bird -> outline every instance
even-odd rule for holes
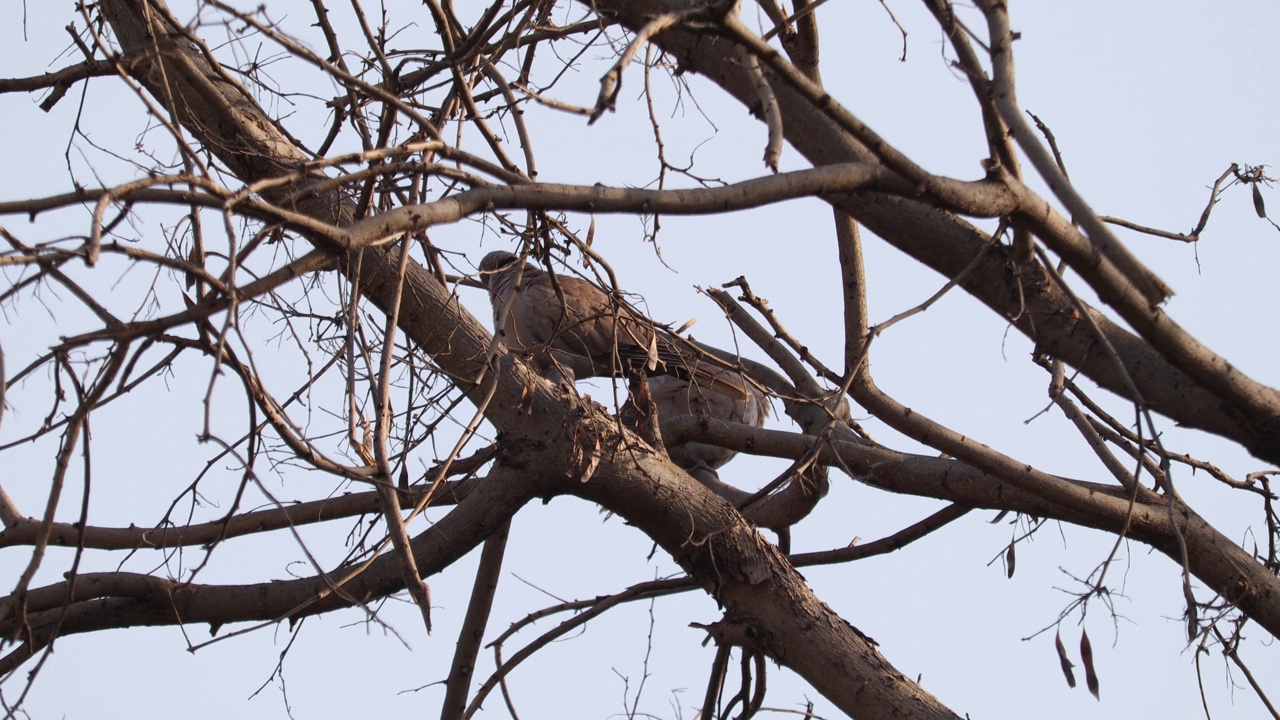
[[[493,310],[495,332],[501,343],[511,351],[529,355],[538,372],[552,381],[571,383],[585,377],[611,377],[640,368],[654,374],[699,378],[701,387],[736,400],[748,398],[747,385],[740,375],[725,372],[719,364],[698,358],[696,352],[682,348],[673,337],[656,329],[652,322],[618,303],[593,284],[577,278],[557,275],[553,286],[550,274],[509,252],[496,249],[483,257],[479,265],[480,281],[488,291]]]
[[[658,376],[648,379],[648,390],[660,421],[688,415],[703,415],[714,421],[739,423],[758,428],[762,427],[770,412],[770,405],[762,392],[735,371],[723,369],[723,373],[734,375],[746,390],[746,397],[734,400],[720,393],[706,391],[695,382],[671,376]],[[700,481],[718,480],[717,470],[731,460],[738,452],[729,449],[697,442],[686,442],[666,448],[673,463]]]

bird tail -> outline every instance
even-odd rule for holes
[[[662,339],[656,333],[648,348],[618,344],[617,352],[624,365],[630,371],[634,368],[642,367],[650,374],[668,375],[682,379],[697,387],[712,391],[736,401],[745,400],[749,394],[747,382],[740,373],[711,362],[700,360],[690,356],[693,351],[685,352],[675,346],[672,341]]]

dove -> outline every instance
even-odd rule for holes
[[[695,351],[682,348],[673,337],[655,328],[652,322],[610,298],[603,290],[584,280],[557,274],[554,286],[550,274],[507,251],[493,251],[484,256],[480,264],[480,280],[488,291],[493,309],[495,333],[509,350],[529,355],[537,371],[550,380],[568,382],[589,377],[612,377],[641,367],[649,373],[699,379],[699,386],[737,401],[750,396],[744,378],[714,363],[699,359]]]
[[[770,406],[762,392],[735,372],[723,369],[722,372],[736,377],[746,391],[745,397],[734,399],[720,393],[706,391],[698,383],[671,376],[658,376],[648,380],[648,389],[660,421],[687,415],[705,415],[713,421],[740,423],[758,428],[762,427],[769,414]],[[667,449],[672,462],[699,480],[718,479],[717,470],[731,460],[738,453],[728,449],[696,442],[676,444]]]

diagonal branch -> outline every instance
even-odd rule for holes
[[[1280,394],[1253,381],[1193,340],[1162,311],[1125,300],[1124,320],[1161,341],[1156,347],[1091,309],[1100,326],[1152,408],[1184,425],[1206,430],[1238,442],[1259,458],[1280,463]],[[1037,350],[1063,360],[1109,390],[1127,398],[1127,389],[1108,356],[1097,348],[1091,331],[1083,323],[1069,300],[1037,266],[1018,267],[1005,248],[996,248],[962,287],[1015,325],[1037,344]],[[863,223],[865,227],[926,265],[951,278],[965,268],[989,237],[959,218],[918,200],[890,197],[877,192],[836,193],[824,198]],[[877,162],[877,155],[826,113],[824,92],[817,103],[793,82],[799,73],[782,78],[766,65],[765,72],[781,109],[787,141],[816,166],[850,162]],[[710,41],[705,30],[675,26],[652,40],[687,70],[704,75],[749,108],[758,96],[749,73],[743,69],[745,51],[728,43]],[[630,28],[640,27],[651,16],[686,4],[675,0],[600,0],[595,5]],[[1069,225],[1055,222],[1036,230],[1083,237]],[[1184,359],[1226,385],[1207,384],[1202,374],[1193,376],[1181,366]],[[911,172],[912,164],[894,168]]]

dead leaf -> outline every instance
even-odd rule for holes
[[[1186,615],[1188,638],[1188,642],[1194,642],[1199,634],[1197,603],[1188,583],[1184,579],[1183,588],[1183,593],[1187,606]]]
[[[1055,632],[1055,648],[1059,657],[1061,668],[1067,682],[1070,688],[1076,687],[1076,681],[1073,671],[1074,666],[1067,656],[1064,645],[1060,636],[1060,632]]]
[[[1091,644],[1087,635],[1087,631],[1082,630],[1080,649],[1081,653],[1082,663],[1084,667],[1086,676],[1086,685],[1095,698],[1100,699],[1099,688],[1099,682],[1093,660]]]
[[[533,384],[523,386],[520,403],[521,411],[526,414],[531,414],[532,410],[532,403],[535,387]]]
[[[204,256],[199,244],[193,243],[187,259],[192,266],[199,267],[203,267],[204,263]],[[189,290],[195,286],[200,279],[195,273],[189,272],[185,272],[185,287]]]
[[[590,480],[598,466],[601,458],[600,447],[600,441],[598,437],[587,438],[583,445],[585,451],[583,457],[585,463],[578,481],[584,484]]]

